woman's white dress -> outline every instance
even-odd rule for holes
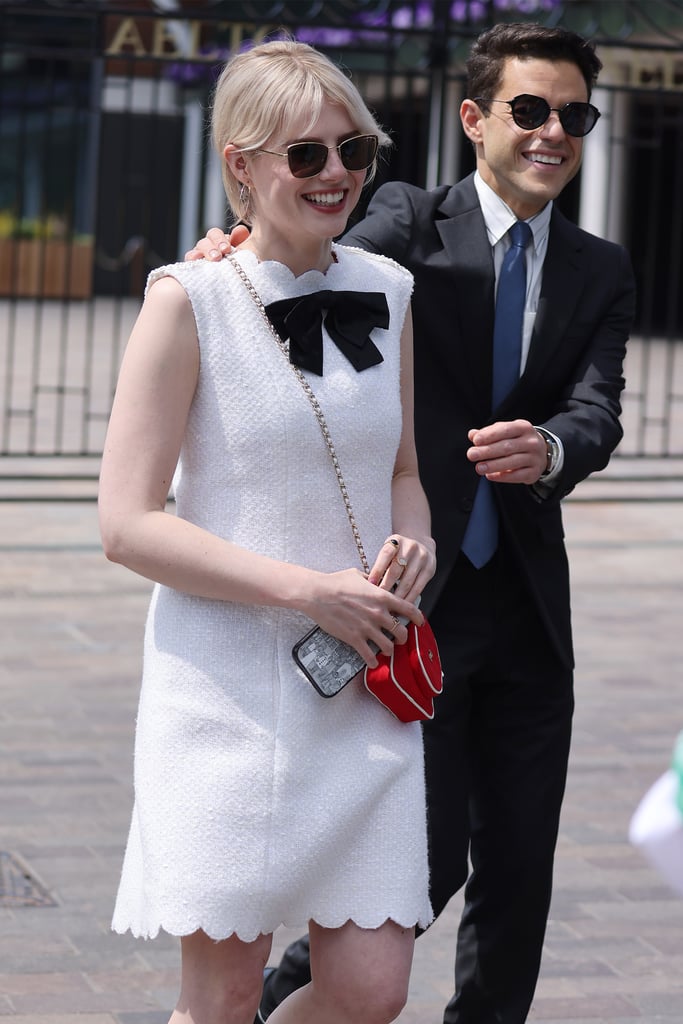
[[[303,926],[311,919],[328,928],[350,920],[372,929],[390,918],[405,927],[430,922],[421,726],[401,724],[355,681],[330,700],[320,696],[293,663],[292,646],[313,623],[299,612],[203,599],[156,585],[149,610],[135,750],[135,802],[112,928],[151,938],[161,929],[178,936],[202,929],[215,940],[235,934],[247,942],[282,925]],[[149,281],[171,274],[183,285],[192,303],[200,344],[200,372],[175,481],[176,514],[236,543],[270,557],[328,572],[361,565],[331,461],[310,403],[234,268],[225,261],[176,264],[154,272]],[[237,255],[264,303],[321,289],[385,292],[391,312],[390,329],[371,333],[385,361],[358,373],[324,331],[324,375],[307,374],[326,416],[370,564],[391,531],[391,476],[401,429],[399,390],[400,335],[412,288],[411,275],[388,259],[339,246],[337,263],[324,275],[314,270],[295,278],[286,266],[241,252]]]

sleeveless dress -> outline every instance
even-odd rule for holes
[[[154,588],[146,626],[143,673],[135,742],[135,801],[112,927],[151,939],[162,929],[177,936],[201,929],[216,941],[234,934],[249,942],[281,925],[339,927],[348,920],[372,929],[390,919],[405,927],[430,923],[422,740],[419,723],[401,724],[356,680],[331,699],[321,698],[293,662],[292,646],[314,623],[298,611],[203,599],[159,585]],[[227,261],[177,264],[154,271],[149,282],[170,274],[182,284],[191,301],[199,337],[200,371],[174,483],[177,515],[262,555],[328,572],[361,565],[333,467],[310,403],[234,267]],[[323,330],[324,375],[306,374],[321,404],[339,459],[369,563],[391,532],[391,477],[401,430],[399,340],[412,289],[412,277],[392,260],[338,245],[338,260],[325,275],[314,270],[296,278],[285,266],[242,251],[237,256],[264,303],[323,289],[385,292],[390,310],[390,326],[371,333],[384,361],[358,373]]]

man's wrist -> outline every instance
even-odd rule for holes
[[[547,479],[554,471],[557,467],[559,462],[561,453],[559,443],[556,437],[544,428],[536,426],[535,429],[544,441],[546,446],[546,465],[539,478],[541,481]]]

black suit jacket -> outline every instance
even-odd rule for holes
[[[415,277],[413,308],[415,344],[415,429],[421,476],[430,503],[438,564],[437,572],[424,597],[423,608],[429,612],[453,569],[472,505],[478,477],[466,457],[468,429],[496,421],[523,418],[546,427],[562,439],[564,450],[564,467],[551,497],[542,500],[531,486],[499,484],[494,487],[507,540],[505,548],[528,583],[550,636],[564,662],[572,664],[569,584],[560,501],[582,479],[605,466],[623,433],[619,422],[625,348],[634,313],[635,289],[629,256],[623,248],[582,231],[553,208],[539,304],[525,370],[517,385],[493,414],[490,408],[494,306],[494,269],[491,249],[472,176],[459,183],[427,191],[398,181],[381,186],[371,203],[365,218],[344,237],[343,242],[386,255],[408,268]]]

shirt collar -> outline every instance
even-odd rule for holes
[[[490,243],[493,248],[507,233],[512,225],[518,219],[511,209],[483,179],[478,171],[475,171],[474,181]],[[532,231],[534,250],[538,252],[540,244],[547,236],[553,204],[552,199],[544,206],[542,210],[527,221]]]

